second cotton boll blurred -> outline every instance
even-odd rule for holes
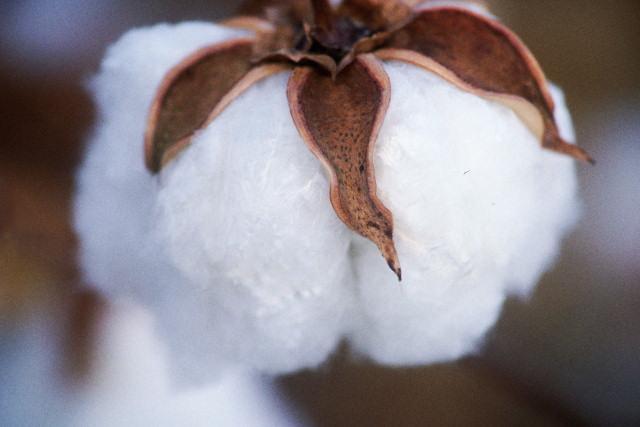
[[[557,254],[560,242],[577,219],[574,160],[542,149],[538,140],[510,109],[462,91],[438,77],[414,66],[392,62],[384,64],[392,85],[391,102],[374,151],[379,197],[394,214],[395,240],[403,270],[403,281],[399,284],[373,244],[353,233],[336,216],[329,201],[329,186],[325,171],[303,142],[292,121],[286,97],[287,73],[275,75],[250,88],[194,139],[193,144],[154,178],[144,166],[142,140],[150,103],[165,72],[198,47],[239,36],[240,32],[200,22],[133,30],[111,47],[93,86],[100,117],[79,175],[74,217],[81,244],[82,267],[88,281],[110,296],[132,298],[152,311],[157,329],[169,345],[175,372],[184,380],[207,380],[232,364],[273,374],[316,366],[325,360],[340,340],[346,337],[356,351],[379,362],[396,365],[429,363],[454,359],[477,349],[486,331],[495,323],[506,295],[526,295]],[[570,120],[560,93],[554,90],[559,124],[566,139],[573,140]]]

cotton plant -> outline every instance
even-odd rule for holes
[[[190,22],[131,30],[109,49],[92,86],[99,118],[78,176],[74,213],[82,268],[87,281],[112,298],[128,297],[148,309],[170,353],[175,377],[190,384],[214,381],[227,371],[238,369],[278,374],[319,366],[344,339],[356,355],[389,365],[419,365],[452,360],[477,350],[509,295],[528,295],[558,253],[561,240],[578,220],[574,158],[590,161],[588,155],[573,143],[572,125],[561,92],[548,83],[534,58],[518,38],[488,14],[458,2],[415,5],[399,1],[347,0],[336,5],[323,1],[250,2],[243,15],[218,24]]]

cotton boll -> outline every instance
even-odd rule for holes
[[[420,364],[452,359],[474,350],[488,328],[494,324],[505,296],[511,292],[527,293],[556,253],[559,240],[575,220],[575,177],[573,160],[541,149],[539,142],[510,109],[460,90],[436,76],[414,66],[393,62],[385,65],[393,89],[391,103],[376,146],[375,165],[380,197],[394,214],[395,238],[403,270],[403,281],[401,285],[377,262],[379,256],[368,242],[356,238],[354,253],[362,315],[351,334],[356,349],[378,361],[393,364]]]
[[[573,160],[541,149],[539,142],[510,109],[460,90],[435,75],[408,64],[386,63],[391,82],[391,104],[376,145],[375,164],[379,196],[394,215],[395,239],[403,269],[403,282],[399,285],[374,245],[343,225],[331,208],[326,173],[301,139],[293,123],[286,99],[287,73],[270,76],[236,99],[171,162],[155,177],[145,169],[141,145],[149,107],[163,75],[174,65],[203,44],[224,40],[242,33],[211,25],[193,23],[136,30],[112,47],[94,84],[101,118],[79,176],[75,220],[81,243],[81,261],[87,280],[112,296],[131,296],[151,309],[160,335],[168,342],[172,368],[184,380],[205,382],[234,365],[276,374],[319,365],[343,336],[350,338],[358,351],[386,364],[415,364],[453,359],[475,349],[486,331],[495,323],[506,295],[527,293],[555,255],[561,237],[575,221],[575,181]]]

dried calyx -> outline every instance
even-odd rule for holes
[[[224,25],[251,30],[255,36],[235,39],[200,49],[172,69],[164,79],[153,103],[145,137],[145,156],[148,169],[154,174],[189,145],[194,134],[205,127],[234,99],[254,83],[275,73],[292,70],[287,91],[292,118],[306,144],[326,168],[331,181],[330,198],[336,214],[350,228],[375,243],[393,271],[401,278],[400,265],[393,241],[393,221],[391,213],[376,196],[376,182],[373,164],[373,148],[389,103],[390,83],[381,63],[388,60],[401,60],[435,73],[462,89],[509,106],[541,141],[542,147],[585,161],[593,162],[584,150],[561,139],[553,114],[554,108],[543,73],[533,56],[515,35],[496,21],[463,8],[449,6],[418,9],[409,1],[377,0],[345,0],[334,9],[326,0],[259,0],[246,3],[241,16],[224,21]]]

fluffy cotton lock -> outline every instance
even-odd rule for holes
[[[193,144],[154,177],[144,167],[142,143],[149,108],[163,75],[174,65],[197,48],[244,34],[238,31],[198,22],[133,30],[110,48],[92,87],[100,116],[78,176],[74,223],[79,236],[81,264],[87,281],[111,297],[126,296],[147,307],[154,315],[156,327],[168,344],[177,372],[188,379],[205,380],[231,364],[274,374],[316,366],[325,360],[341,339],[347,339],[359,354],[393,366],[451,360],[477,349],[486,331],[495,323],[506,295],[528,293],[556,255],[561,239],[577,220],[576,183],[573,159],[547,151],[510,109],[462,91],[434,75],[408,64],[392,62],[384,64],[392,86],[391,102],[375,148],[375,166],[379,197],[394,214],[395,238],[404,274],[400,285],[373,244],[348,229],[332,212],[326,173],[299,136],[291,118],[286,97],[287,72],[275,75],[253,86],[194,138]],[[567,139],[573,138],[570,121],[560,94],[554,91],[561,129]]]

